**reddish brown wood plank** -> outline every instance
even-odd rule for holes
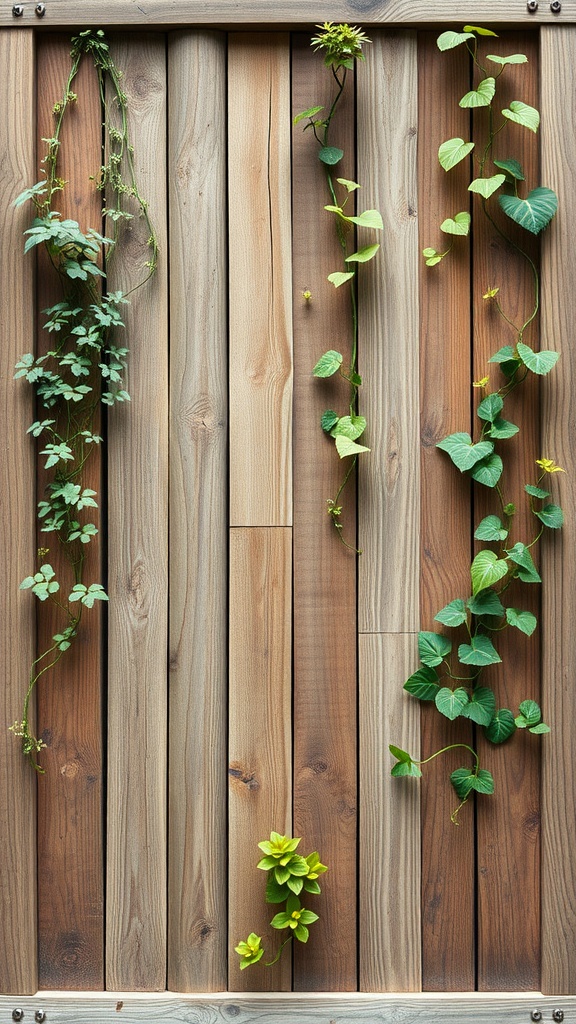
[[[322,209],[328,199],[326,181],[314,138],[299,125],[295,128],[293,140],[295,414],[294,419],[295,470],[294,479],[294,828],[308,850],[317,849],[329,869],[317,907],[322,919],[314,925],[313,947],[295,950],[295,989],[300,990],[347,990],[356,989],[356,960],[350,949],[350,936],[355,934],[356,808],[356,560],[354,554],[343,546],[326,513],[326,499],[334,497],[344,472],[332,440],[321,434],[320,416],[327,407],[346,411],[349,391],[342,380],[315,381],[310,370],[325,350],[335,348],[349,360],[349,309],[344,287],[337,291],[326,280],[327,274],[342,267],[332,216]],[[293,114],[319,103],[329,104],[334,92],[330,74],[309,46],[309,36],[297,36],[293,47]],[[354,178],[353,82],[334,121],[331,140],[345,151],[346,157],[338,169],[338,176]],[[354,485],[343,494],[345,536],[354,543]],[[301,294],[308,288],[313,299],[307,304]]]
[[[38,827],[39,983],[42,988],[82,989],[103,988],[102,767],[101,708],[101,612],[98,603],[83,616],[79,638],[55,669],[47,673],[38,686],[38,727],[47,747],[40,759],[47,773],[39,779]],[[85,59],[73,87],[78,96],[64,123],[58,171],[68,183],[58,199],[57,210],[79,222],[82,229],[101,227],[101,199],[89,177],[97,173],[101,162],[101,114],[96,74]],[[40,140],[53,135],[53,104],[61,99],[70,67],[70,38],[51,36],[39,40],[37,70],[38,152],[44,156],[45,144]],[[68,561],[60,553],[53,534],[38,533],[38,545],[50,549],[44,560],[51,562],[65,594],[74,582]],[[60,285],[46,258],[39,260],[38,287],[38,311],[62,299]],[[39,652],[50,646],[52,635],[63,627],[62,614],[42,606],[39,612],[38,638]],[[89,544],[84,570],[87,582],[103,582],[100,546],[98,537]],[[86,467],[84,486],[93,488],[101,498],[100,455],[95,451]],[[51,348],[49,339],[39,334],[40,350]],[[47,479],[42,470],[38,482],[40,497]],[[95,510],[94,524],[99,527],[99,510]]]
[[[495,796],[477,801],[478,827],[478,988],[482,991],[540,989],[540,748],[547,740],[519,731],[507,745],[494,746],[485,741],[479,729],[478,746],[483,763],[495,777]],[[532,271],[526,262],[499,237],[483,215],[479,200],[473,207],[474,380],[490,375],[489,390],[496,391],[505,378],[486,360],[504,344],[516,344],[514,333],[482,296],[488,288],[500,286],[498,298],[508,317],[520,325],[529,317],[534,299]],[[498,445],[506,467],[500,483],[505,502],[513,501],[518,508],[507,543],[532,541],[539,525],[530,512],[523,484],[535,482],[538,472],[534,459],[540,457],[538,381],[532,374],[505,404],[504,417],[521,427],[519,435]],[[540,700],[540,669],[539,630],[530,638],[512,628],[502,631],[495,643],[503,662],[483,672],[482,683],[495,689],[498,707],[509,707],[516,716],[521,699]],[[498,111],[515,98],[538,107],[538,52],[536,35],[508,33],[482,47],[482,53],[526,53],[530,64],[508,68],[498,84]],[[497,158],[516,157],[527,175],[526,191],[539,184],[538,142],[532,132],[513,124],[497,137],[494,153]],[[506,592],[505,605],[533,611],[539,618],[540,586],[517,583]],[[488,208],[506,234],[537,260],[537,247],[532,237],[501,215],[494,198]],[[479,486],[475,490],[474,524],[487,514],[501,511],[496,492]],[[486,136],[486,119],[480,114],[475,117],[474,132],[478,147]],[[523,338],[532,347],[539,348],[539,329],[537,320]]]
[[[421,547],[422,582],[421,605],[422,629],[434,630],[434,615],[448,600],[469,595],[470,535],[469,483],[435,445],[449,433],[467,429],[470,421],[469,376],[469,260],[467,239],[456,239],[453,253],[435,268],[420,265],[422,446]],[[450,823],[450,814],[458,802],[448,778],[451,771],[464,763],[459,750],[426,767],[422,796],[422,886],[423,988],[428,991],[474,989],[474,890],[473,807],[464,808],[458,828]],[[456,101],[468,88],[468,66],[460,51],[439,53],[435,34],[422,33],[419,38],[419,213],[421,247],[431,246],[443,251],[447,237],[438,230],[440,222],[468,207],[466,170],[463,166],[446,175],[437,161],[438,145],[450,137],[466,136],[468,118]],[[471,742],[471,727],[442,720],[435,709],[422,709],[422,758],[451,742]]]

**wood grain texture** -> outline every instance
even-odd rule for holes
[[[524,3],[503,8],[502,0],[468,0],[464,4],[458,0],[437,0],[432,11],[427,0],[341,0],[287,0],[271,5],[269,0],[245,0],[240,6],[237,0],[152,0],[137,4],[129,0],[84,0],[80,6],[71,0],[51,0],[42,28],[66,27],[74,29],[95,24],[118,26],[209,25],[227,27],[241,25],[253,27],[270,25],[303,27],[326,21],[357,23],[360,18],[364,26],[383,24],[408,25],[459,25],[472,19],[474,24],[489,24],[494,28],[508,24],[565,26],[576,22],[576,0],[563,0],[561,16],[551,14],[548,4],[541,4],[536,14],[528,14]],[[0,11],[0,25],[12,28],[38,26],[33,7],[26,6],[23,18],[15,20],[9,5]]]
[[[345,472],[331,441],[320,429],[321,414],[328,407],[348,413],[349,387],[340,379],[315,380],[310,372],[321,354],[332,347],[342,353],[345,365],[350,359],[350,311],[344,287],[336,291],[325,277],[343,265],[332,216],[322,208],[330,200],[323,167],[317,157],[317,142],[297,125],[293,137],[293,198],[295,395],[294,418],[294,560],[294,832],[330,866],[322,886],[320,920],[314,925],[314,957],[306,949],[296,950],[294,986],[298,990],[354,990],[357,986],[355,957],[350,955],[350,934],[354,935],[356,916],[355,890],[357,821],[356,662],[356,557],[341,542],[326,513],[326,499],[335,495]],[[332,78],[311,50],[308,35],[294,38],[292,61],[293,83],[293,114],[323,102],[328,110],[334,95]],[[353,85],[351,81],[335,119],[330,140],[346,152],[337,174],[354,178]],[[344,536],[355,544],[355,493],[352,481],[342,495]],[[313,299],[307,304],[301,294],[308,288]]]
[[[38,780],[38,871],[39,985],[44,988],[102,989],[103,985],[103,932],[102,739],[102,609],[99,604],[83,614],[77,641],[55,667],[42,678],[37,691],[38,727],[47,747],[39,759],[47,773]],[[55,206],[62,215],[78,221],[82,230],[101,228],[101,197],[90,180],[101,165],[101,112],[97,77],[88,59],[81,66],[73,87],[79,99],[71,105],[63,126],[58,172],[67,183]],[[70,43],[68,37],[52,36],[39,41],[37,63],[38,154],[45,155],[45,144],[41,140],[54,134],[53,104],[61,99],[70,68]],[[54,336],[40,330],[46,318],[40,312],[62,299],[62,285],[44,252],[38,252],[38,352],[45,352],[54,347]],[[50,549],[44,560],[51,563],[64,593],[68,595],[75,580],[73,569],[53,534],[38,531],[38,546]],[[68,624],[59,609],[48,602],[38,611],[38,653],[52,647],[52,636]],[[100,536],[88,544],[84,569],[86,583],[104,582]],[[101,453],[97,445],[84,469],[82,485],[93,489],[102,505]],[[38,475],[38,498],[42,498],[49,475],[40,467]],[[100,528],[100,508],[87,518]]]
[[[416,149],[418,112],[417,42],[415,33],[373,33],[367,63],[358,68],[358,180],[362,186],[361,207],[381,210],[384,226],[381,250],[371,262],[359,268],[359,369],[364,381],[360,394],[361,411],[369,423],[362,441],[373,451],[359,462],[359,546],[366,556],[359,559],[359,632],[405,632],[418,630],[420,573],[419,516],[420,475],[418,453],[419,404],[419,356],[417,187]],[[359,245],[374,242],[375,232],[360,232]]]
[[[227,626],[227,408],[226,141],[226,47],[223,35],[202,31],[171,34],[168,49],[170,236],[170,708],[168,987],[174,991],[218,991],[226,988],[226,844]],[[191,238],[202,259],[189,259]]]
[[[109,421],[109,594],[108,807],[107,882],[107,984],[108,988],[165,989],[166,899],[167,559],[167,452],[168,433],[167,260],[161,257],[156,276],[135,295],[126,313],[126,338],[131,350],[126,384],[133,401],[112,410]],[[137,175],[164,252],[166,244],[165,197],[165,40],[161,37],[115,38],[112,57],[124,72],[123,87],[128,96]],[[126,289],[144,277],[146,225],[134,218],[125,234],[111,274],[112,289]]]
[[[230,523],[234,526],[286,526],[292,523],[292,359],[290,172],[290,75],[289,36],[282,34],[232,34],[229,38],[228,61],[230,362]]]
[[[5,255],[11,259],[10,286],[6,288],[0,310],[1,361],[0,366],[0,484],[2,497],[0,532],[4,563],[2,605],[1,658],[5,673],[1,702],[0,757],[2,765],[0,788],[0,834],[4,837],[0,862],[0,991],[4,993],[31,993],[37,989],[36,856],[36,777],[21,753],[20,742],[6,728],[20,717],[35,642],[34,599],[18,590],[21,581],[35,566],[34,504],[35,500],[33,446],[25,432],[34,419],[32,391],[26,381],[13,382],[14,366],[23,353],[34,349],[34,263],[31,256],[22,260],[23,232],[30,224],[30,211],[24,207],[14,211],[13,200],[35,178],[34,69],[34,40],[31,32],[12,34],[0,31],[0,60],[6,94],[14,99],[0,106],[0,234]]]
[[[433,617],[450,599],[467,596],[470,588],[469,568],[471,559],[469,483],[435,445],[449,433],[467,429],[470,422],[470,395],[469,248],[466,239],[456,239],[453,253],[433,269],[420,264],[421,356],[421,555],[422,577],[421,606],[422,629],[439,628]],[[422,789],[422,858],[423,988],[434,991],[449,989],[466,991],[474,988],[474,825],[472,808],[466,808],[456,829],[449,818],[457,802],[448,775],[463,763],[460,750],[439,759],[427,768]],[[469,89],[467,62],[458,51],[439,53],[435,33],[422,33],[419,38],[419,140],[418,151],[420,248],[431,246],[442,252],[447,237],[438,230],[441,221],[468,207],[466,167],[458,167],[447,176],[437,161],[439,143],[454,136],[464,137],[468,129],[466,113],[458,107],[456,99]],[[451,742],[471,742],[471,727],[441,719],[434,708],[422,710],[422,758]]]
[[[402,682],[419,666],[416,634],[374,634],[359,636],[359,728],[360,818],[362,825],[360,840],[360,886],[359,909],[360,935],[360,989],[371,992],[408,992],[421,990],[420,807],[420,784],[416,779],[392,779],[389,770],[392,761],[387,747],[392,742],[419,758],[419,708],[402,690]]]
[[[543,653],[542,695],[545,717],[553,731],[543,748],[542,817],[542,991],[549,993],[576,992],[576,863],[566,838],[573,835],[576,812],[576,787],[572,749],[574,730],[574,705],[572,687],[576,665],[571,613],[576,586],[576,469],[574,451],[576,428],[573,384],[576,368],[572,339],[576,311],[572,269],[576,153],[573,126],[576,115],[573,89],[567,85],[576,52],[576,29],[569,28],[556,36],[545,30],[541,37],[542,181],[557,192],[560,210],[542,240],[542,347],[562,351],[558,367],[543,381],[542,454],[556,460],[567,472],[551,477],[554,498],[565,511],[565,527],[544,539],[542,547],[543,603],[542,607]]]
[[[239,958],[232,948],[254,931],[262,937],[266,960],[273,958],[279,946],[279,934],[268,925],[278,908],[264,904],[266,874],[255,867],[262,856],[256,844],[269,837],[271,830],[290,836],[292,827],[291,734],[291,646],[292,534],[290,529],[241,528],[230,530],[229,737],[229,987],[230,991],[289,990],[291,975],[290,950],[274,968],[239,970]]]
[[[478,729],[477,748],[484,766],[494,773],[495,798],[477,800],[478,856],[478,986],[479,990],[532,990],[540,987],[540,752],[544,740],[520,730],[508,745],[490,745]],[[482,296],[489,287],[500,286],[498,298],[505,313],[520,326],[531,314],[534,302],[533,277],[529,266],[510,245],[503,242],[483,215],[479,201],[473,204],[473,253],[474,381],[490,373],[490,390],[496,391],[505,380],[496,366],[488,364],[488,358],[504,344],[516,344],[516,335]],[[540,457],[538,378],[531,374],[506,402],[503,416],[520,427],[519,435],[496,446],[506,466],[500,484],[505,502],[513,501],[517,508],[507,546],[519,540],[530,544],[541,526],[531,514],[523,484],[536,482],[538,471],[534,460]],[[498,707],[507,707],[516,715],[519,703],[528,697],[540,702],[540,656],[538,630],[530,639],[512,627],[497,635],[495,643],[503,664],[489,667],[482,675],[481,683],[494,689]],[[534,35],[511,33],[498,39],[498,48],[483,46],[482,53],[525,53],[530,63],[517,66],[498,82],[497,109],[502,109],[517,97],[538,108],[538,40]],[[513,125],[496,138],[494,158],[516,157],[522,165],[528,189],[540,184],[537,140],[532,132],[520,131]],[[517,583],[508,590],[503,604],[531,611],[539,617],[540,587]],[[538,260],[534,239],[500,214],[495,198],[487,207],[507,236]],[[486,515],[502,511],[497,493],[477,485],[474,497],[474,526]],[[485,144],[487,124],[481,113],[474,117],[474,136],[478,146]],[[528,345],[538,348],[539,332],[537,320],[522,338]],[[478,437],[479,419],[475,419],[474,438]],[[486,548],[486,543],[477,542],[477,550]]]

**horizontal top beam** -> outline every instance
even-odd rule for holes
[[[46,0],[43,6],[36,0],[5,0],[0,6],[0,27],[80,28],[87,27],[166,28],[198,25],[219,27],[252,28],[271,26],[280,28],[303,27],[325,21],[359,23],[365,26],[411,26],[434,27],[448,25],[456,27],[468,22],[495,27],[575,24],[576,20],[576,0],[562,0],[560,12],[554,13],[549,0],[539,0],[535,13],[529,13],[526,0],[438,0],[431,6],[430,0],[80,0]],[[18,18],[13,12],[15,7],[24,9]],[[41,17],[37,12],[37,6],[46,8]]]

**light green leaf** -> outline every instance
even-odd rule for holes
[[[488,77],[480,82],[476,90],[472,90],[466,93],[459,102],[459,106],[463,108],[473,108],[489,106],[495,94],[495,79],[492,77]]]
[[[333,350],[329,350],[323,354],[312,371],[315,377],[326,378],[331,376],[338,371],[342,363],[343,358],[341,354]]]
[[[495,439],[507,439],[516,435],[519,431],[519,427],[516,425],[497,416],[492,423],[487,435]]]
[[[336,178],[337,182],[343,185],[346,189],[348,193],[350,193],[362,187],[357,183],[351,180],[343,178]]]
[[[422,250],[422,255],[426,258],[434,257],[437,256],[437,251],[433,248],[427,247]]]
[[[352,262],[365,263],[373,259],[380,247],[380,243],[376,243],[364,247],[356,252],[345,258],[345,262]]]
[[[320,161],[329,166],[334,166],[341,160],[344,154],[342,150],[331,145],[326,147],[322,146],[318,153],[318,157]]]
[[[529,728],[529,732],[536,735],[550,733],[550,728],[547,724],[540,722],[536,726]]]
[[[497,34],[493,31],[483,27],[474,26],[468,25],[463,26],[463,32],[467,33],[472,32],[485,37],[493,37],[498,38]]]
[[[439,712],[452,721],[456,719],[462,712],[465,706],[468,704],[469,698],[467,691],[462,688],[458,688],[454,691],[447,687],[443,687],[438,692],[435,699],[435,705]]]
[[[472,32],[466,31],[460,33],[450,30],[442,33],[437,39],[437,45],[440,51],[445,51],[454,48],[469,39],[475,38]]]
[[[440,688],[438,684],[438,676],[434,669],[427,666],[424,666],[411,675],[405,683],[403,688],[410,694],[418,699],[426,701],[430,700],[434,700],[437,693]]]
[[[540,123],[540,116],[538,110],[520,101],[512,101],[509,108],[502,110],[503,116],[514,122],[523,126],[536,133]]]
[[[431,267],[437,265],[440,261],[441,263],[442,256],[438,255],[435,255],[435,256],[427,258],[426,261],[426,265]]]
[[[506,618],[509,625],[517,628],[527,636],[531,636],[537,625],[537,620],[535,615],[528,611],[520,611],[514,608],[508,607],[506,610]]]
[[[467,620],[467,615],[465,603],[462,599],[455,599],[442,608],[435,616],[435,620],[449,627],[457,627],[462,624]]]
[[[323,106],[314,106],[300,113],[294,117],[293,122],[294,126],[302,120],[306,118],[314,118],[323,108]]]
[[[464,664],[478,666],[483,666],[500,663],[501,659],[491,641],[486,635],[479,634],[471,638],[471,644],[461,644],[458,649],[458,659]]]
[[[558,529],[562,527],[564,522],[564,516],[562,510],[559,506],[552,504],[548,504],[539,511],[536,511],[535,514],[545,526],[551,529]]]
[[[421,631],[418,635],[418,648],[420,660],[429,667],[433,668],[441,664],[443,660],[452,650],[452,643],[448,638],[441,634],[428,631]]]
[[[504,160],[494,160],[494,165],[500,169],[505,171],[513,180],[525,180],[521,165],[518,161],[512,158],[509,158]]]
[[[485,588],[467,601],[467,606],[472,613],[477,616],[485,616],[501,618],[504,614],[504,608],[496,592],[491,588]]]
[[[539,499],[544,499],[551,496],[549,495],[552,493],[537,486],[526,484],[524,490],[530,495]]]
[[[528,548],[521,541],[514,544],[513,548],[507,551],[508,556],[518,567],[518,576],[523,582],[532,583],[541,583],[541,577],[537,571]]]
[[[549,350],[543,350],[535,352],[528,346],[524,343],[518,342],[517,347],[518,354],[523,363],[533,372],[540,375],[546,375],[555,365],[561,355],[557,352]]]
[[[344,435],[338,435],[335,439],[336,448],[341,459],[349,456],[354,456],[371,450],[367,447],[356,443]]]
[[[496,711],[496,703],[494,694],[492,690],[486,687],[476,687],[471,696],[469,702],[463,710],[462,715],[477,724],[483,726],[489,725]]]
[[[504,559],[499,559],[496,553],[491,550],[487,549],[479,551],[474,559],[471,566],[471,575],[473,590],[473,595],[477,595],[480,591],[490,587],[508,574],[509,568],[507,561]]]
[[[468,187],[469,191],[479,194],[487,199],[505,182],[506,176],[502,174],[498,174],[487,178],[480,178],[474,179]]]
[[[383,224],[381,215],[378,210],[367,210],[356,216],[351,216],[344,219],[361,227],[371,228],[375,230],[383,230]]]
[[[463,211],[456,214],[454,218],[448,218],[444,220],[440,226],[440,230],[448,234],[462,236],[466,236],[469,234],[471,218],[470,213]],[[423,255],[436,255],[435,250],[424,250]]]
[[[485,734],[487,738],[491,743],[496,744],[502,743],[506,740],[515,732],[516,728],[514,717],[508,709],[504,708],[498,710],[490,723],[485,729]]]
[[[486,458],[477,463],[471,471],[472,478],[485,486],[492,488],[496,486],[501,476],[503,469],[503,465],[501,457],[496,454],[491,454]]]
[[[487,396],[483,400],[478,406],[477,413],[480,419],[487,421],[493,421],[503,408],[503,400],[498,394],[494,393]]]
[[[334,285],[335,289],[339,287],[354,277],[354,272],[335,272],[327,276],[327,280]]]
[[[410,763],[412,760],[411,755],[406,751],[392,744],[389,744],[389,750],[392,755],[399,761],[403,763]]]
[[[498,202],[506,215],[525,229],[534,234],[540,233],[549,223],[556,212],[558,203],[556,194],[550,189],[545,187],[540,187],[531,191],[525,199],[521,199],[513,195],[501,195]]]
[[[541,709],[537,702],[529,699],[523,701],[519,706],[519,715],[515,720],[515,725],[519,728],[533,727],[539,723],[541,719]]]
[[[450,170],[468,156],[474,147],[474,143],[470,142],[466,143],[462,138],[455,137],[441,144],[438,151],[438,157],[440,164],[445,171]]]
[[[495,515],[489,515],[480,522],[474,533],[475,539],[491,542],[498,542],[506,539],[508,532],[504,527],[499,517]]]
[[[341,417],[331,431],[331,436],[335,437],[342,435],[349,438],[354,441],[363,433],[366,428],[366,419],[361,416],[352,415]]]
[[[527,57],[523,54],[514,54],[502,57],[498,55],[487,55],[487,59],[502,66],[527,63],[528,61]]]
[[[471,469],[477,463],[493,451],[494,445],[490,442],[480,442],[474,445],[469,434],[463,432],[459,432],[448,436],[435,446],[448,453],[453,462],[461,472]]]

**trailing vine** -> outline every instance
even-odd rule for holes
[[[503,214],[535,236],[547,226],[557,210],[557,197],[551,189],[540,186],[520,196],[525,176],[516,158],[495,159],[494,139],[512,123],[536,133],[540,122],[538,110],[517,99],[501,111],[496,101],[499,80],[509,66],[525,64],[525,54],[487,55],[488,68],[479,59],[478,36],[495,37],[494,31],[466,25],[462,32],[444,31],[436,41],[441,52],[464,45],[480,78],[478,85],[462,97],[459,106],[465,109],[487,108],[487,136],[477,161],[477,172],[467,189],[480,196],[481,208],[494,230],[526,262],[533,284],[533,304],[519,324],[500,305],[499,287],[489,287],[482,298],[493,304],[512,338],[488,360],[500,369],[504,381],[492,392],[488,375],[472,385],[483,395],[476,411],[479,420],[476,440],[464,432],[453,433],[436,444],[450,458],[459,471],[494,493],[497,508],[478,523],[473,536],[484,544],[471,563],[471,596],[457,597],[436,613],[435,620],[450,630],[459,630],[462,641],[456,646],[445,632],[421,631],[417,639],[421,666],[405,683],[403,688],[417,699],[434,704],[439,713],[451,721],[461,717],[481,727],[486,738],[493,744],[505,743],[518,728],[538,736],[549,732],[538,703],[529,697],[521,702],[517,711],[498,706],[497,696],[484,680],[485,669],[502,661],[496,645],[498,633],[510,627],[530,637],[538,625],[534,613],[504,604],[504,596],[514,580],[531,586],[542,582],[532,554],[544,530],[563,526],[563,510],[552,501],[547,481],[563,470],[547,457],[536,459],[535,479],[523,486],[535,528],[531,537],[519,539],[514,532],[517,503],[505,493],[502,482],[504,466],[499,445],[518,434],[519,428],[502,415],[507,397],[531,375],[544,376],[557,364],[558,353],[529,346],[524,337],[537,318],[539,306],[539,271],[528,252],[508,236],[494,216],[494,196]],[[495,782],[489,770],[481,768],[477,751],[463,743],[446,745],[421,762],[392,744],[389,750],[397,760],[391,771],[394,776],[421,776],[421,766],[449,750],[464,747],[471,755],[471,764],[455,770],[450,777],[460,803],[452,815],[453,822],[472,793],[492,794]],[[422,251],[427,265],[433,268],[450,254],[455,236],[468,236],[472,217],[465,209],[444,220],[439,229],[452,240],[444,252],[428,247]],[[438,152],[439,165],[447,172],[467,158],[475,144],[455,137],[442,143]]]
[[[271,927],[285,934],[273,959],[264,962],[264,966],[272,966],[278,962],[284,949],[294,938],[304,944],[309,939],[309,926],[320,918],[316,913],[302,906],[301,899],[303,893],[318,895],[321,891],[317,878],[328,869],[322,864],[317,851],[304,857],[295,852],[301,840],[284,836],[271,831],[270,840],[259,842],[258,847],[265,854],[256,867],[267,872],[265,900],[271,904],[285,904],[285,909],[274,916],[270,923]],[[259,962],[265,954],[261,937],[252,931],[246,941],[242,941],[234,948],[240,957],[240,969],[242,970]]]
[[[46,744],[30,730],[30,702],[36,685],[42,676],[55,666],[78,637],[84,610],[109,599],[101,583],[86,580],[84,571],[87,548],[99,531],[89,519],[91,510],[97,508],[96,492],[85,485],[85,468],[93,451],[103,442],[96,425],[100,403],[107,407],[130,400],[121,378],[127,364],[128,348],[117,339],[123,325],[122,308],[130,292],[105,292],[106,268],[115,248],[121,224],[134,216],[127,207],[130,203],[147,224],[149,254],[142,279],[131,291],[142,286],[156,270],[158,246],[145,201],[138,188],[128,130],[128,99],[121,87],[121,73],[114,64],[103,32],[88,30],[72,39],[71,66],[61,100],[54,105],[54,133],[46,142],[42,180],[22,192],[15,201],[16,207],[31,201],[36,217],[25,233],[24,253],[42,245],[60,282],[63,298],[45,312],[45,328],[53,342],[46,355],[24,354],[16,365],[15,377],[24,379],[33,387],[40,416],[27,430],[39,442],[43,465],[50,475],[37,509],[41,533],[52,534],[70,563],[73,583],[67,595],[48,560],[49,548],[38,549],[38,570],[21,581],[20,589],[29,590],[42,602],[49,601],[58,608],[63,623],[49,646],[32,661],[21,717],[9,728],[21,740],[22,752],[39,772],[43,771],[36,758]],[[58,173],[62,127],[67,111],[77,98],[72,87],[83,57],[91,57],[97,74],[106,137],[105,154],[96,183],[105,203],[102,214],[112,226],[110,238],[90,227],[84,232],[76,221],[62,218],[53,203],[66,184]]]
[[[321,31],[310,40],[314,51],[324,51],[324,66],[330,69],[336,89],[329,111],[324,117],[318,117],[325,107],[313,106],[294,117],[294,124],[307,120],[304,130],[311,128],[319,147],[318,156],[325,169],[329,203],[323,208],[333,215],[338,240],[342,253],[343,268],[328,275],[328,279],[335,288],[348,284],[350,299],[350,321],[351,355],[349,365],[344,365],[343,355],[335,349],[329,349],[320,357],[313,369],[314,377],[326,379],[337,373],[346,381],[350,389],[347,411],[343,416],[331,409],[325,411],[321,418],[321,429],[334,439],[338,457],[351,460],[334,497],[327,499],[327,512],[343,543],[354,550],[355,546],[344,540],[343,533],[341,496],[353,473],[359,455],[371,449],[358,442],[367,427],[366,419],[358,413],[358,393],[363,381],[357,370],[358,345],[357,282],[358,266],[374,258],[380,247],[379,243],[373,242],[355,250],[350,241],[355,227],[377,231],[383,228],[382,218],[378,210],[366,210],[356,215],[345,211],[352,197],[361,186],[355,181],[333,176],[333,170],[343,158],[344,151],[331,143],[332,123],[346,86],[348,71],[353,69],[355,60],[365,60],[361,46],[369,40],[359,28],[326,22],[316,27]],[[307,302],[312,299],[308,290],[302,294]]]

